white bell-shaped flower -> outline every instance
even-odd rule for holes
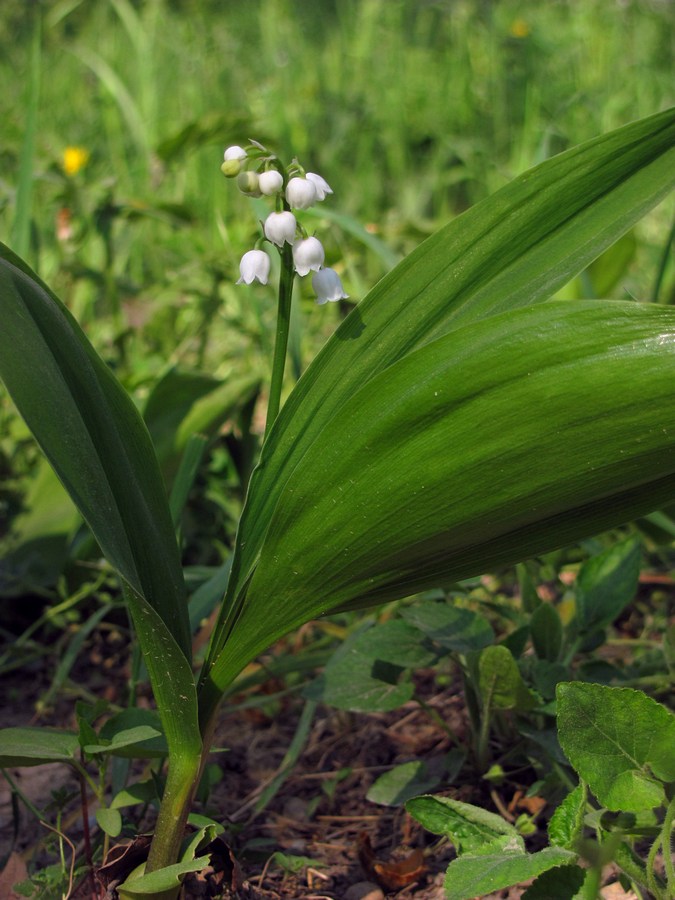
[[[339,276],[335,270],[331,268],[323,268],[316,272],[312,278],[312,285],[317,296],[316,303],[322,305],[328,302],[333,302],[349,298],[345,292]]]
[[[271,196],[279,192],[283,185],[283,178],[280,172],[273,169],[260,173],[258,179],[259,189],[263,195]]]
[[[324,200],[327,194],[332,194],[333,191],[323,177],[315,173],[307,172],[306,175],[306,179],[314,185],[316,192],[318,201]]]
[[[261,250],[254,249],[245,253],[240,262],[240,277],[236,284],[250,284],[256,280],[264,285],[268,283],[271,261],[267,253]]]
[[[293,256],[296,272],[301,276],[305,276],[312,270],[318,272],[323,264],[325,257],[324,249],[320,241],[315,237],[309,237],[305,239],[296,241],[293,246]]]
[[[224,153],[224,161],[237,160],[242,160],[247,158],[247,154],[245,150],[241,147],[237,145],[234,145],[227,148]]]
[[[310,207],[317,201],[318,197],[315,185],[310,181],[305,178],[299,177],[294,177],[288,182],[285,195],[288,203],[292,208],[301,209],[306,209]]]
[[[284,243],[293,244],[295,240],[296,226],[296,220],[294,215],[288,211],[270,213],[264,224],[264,231],[266,238],[277,246],[282,247]]]

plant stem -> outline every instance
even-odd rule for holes
[[[281,394],[290,327],[290,319],[294,273],[292,249],[290,244],[284,243],[281,253],[281,269],[279,283],[278,308],[276,334],[265,433],[267,435],[279,412]]]
[[[170,757],[167,779],[146,867],[147,874],[177,862],[185,828],[202,764],[201,755],[196,757],[191,755],[182,758]]]

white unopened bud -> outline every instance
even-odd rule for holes
[[[301,276],[307,275],[311,270],[318,271],[324,263],[325,255],[324,249],[320,241],[314,237],[310,237],[303,240],[296,241],[293,246],[293,256],[296,272]]]
[[[267,284],[270,270],[271,262],[270,258],[267,253],[261,250],[252,250],[245,253],[240,262],[240,277],[236,284],[250,284],[255,280],[259,281],[262,285]]]
[[[234,145],[227,148],[224,153],[224,161],[237,160],[242,160],[247,158],[247,154],[245,150],[241,147],[237,145]]]
[[[344,291],[339,275],[331,268],[323,268],[314,274],[312,278],[312,285],[317,296],[316,303],[322,305],[328,302],[333,302],[348,298],[348,296]]]
[[[259,189],[263,195],[271,196],[279,192],[283,185],[283,178],[280,172],[276,170],[269,170],[259,174],[258,178],[259,182]]]
[[[264,224],[264,231],[266,238],[277,246],[282,247],[284,243],[293,244],[295,240],[296,226],[296,220],[294,215],[288,211],[281,212],[272,212],[267,218]]]
[[[306,209],[312,206],[318,199],[316,188],[312,182],[300,177],[293,177],[288,183],[286,190],[286,199],[288,203],[292,208],[301,209]]]
[[[333,191],[323,177],[315,173],[307,172],[306,175],[306,179],[314,185],[316,192],[318,201],[324,200],[327,194],[332,194]]]

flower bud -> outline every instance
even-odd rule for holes
[[[306,209],[312,206],[318,199],[316,188],[312,182],[300,177],[293,177],[288,183],[285,196],[288,203],[292,208],[301,209]]]
[[[240,161],[247,158],[247,154],[245,150],[241,147],[237,145],[234,145],[227,148],[224,153],[224,161],[238,160]]]
[[[227,160],[222,163],[220,168],[223,175],[229,178],[235,177],[240,173],[242,166],[241,161],[233,159],[231,160]]]
[[[339,275],[331,268],[323,268],[314,274],[312,278],[312,286],[317,295],[317,304],[322,305],[328,302],[332,302],[348,298],[348,296],[344,291]]]
[[[310,237],[303,240],[296,241],[293,246],[293,257],[296,270],[299,276],[304,276],[308,274],[310,270],[318,271],[324,263],[325,255],[321,242],[316,237]]]
[[[259,177],[256,172],[248,171],[242,171],[237,177],[237,185],[240,191],[249,196],[258,197],[262,195],[259,188]]]
[[[259,174],[259,189],[263,195],[271,196],[279,192],[283,185],[283,176],[276,170],[272,169]]]
[[[240,277],[236,284],[250,284],[255,280],[259,281],[262,285],[267,284],[270,270],[271,262],[270,258],[267,253],[261,250],[252,250],[245,253],[240,262]]]
[[[315,173],[307,172],[306,175],[306,179],[314,185],[316,192],[318,201],[324,200],[327,194],[332,194],[333,191],[323,177]]]
[[[294,215],[288,211],[278,212],[274,212],[269,215],[264,224],[264,231],[266,238],[277,246],[282,247],[284,243],[293,244],[295,239],[296,225],[296,220]]]

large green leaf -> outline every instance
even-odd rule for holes
[[[0,243],[0,375],[19,410],[110,561],[128,587],[126,594],[156,695],[170,748],[194,756],[200,745],[196,723],[196,693],[190,664],[191,646],[184,582],[167,497],[149,434],[136,407],[103,361],[99,358],[66,308],[18,257]]]
[[[305,621],[336,608],[384,601],[462,578],[545,551],[635,516],[675,495],[675,310],[629,303],[592,301],[577,303],[554,301],[490,318],[455,331],[415,351],[367,383],[326,425],[285,485],[231,639],[212,675],[224,683],[273,639]]]
[[[260,465],[254,474],[239,532],[233,573],[222,619],[214,635],[208,664],[217,657],[238,614],[244,588],[253,573],[273,511],[294,469],[330,421],[360,387],[412,351],[462,325],[496,313],[544,301],[622,235],[675,184],[675,110],[670,110],[600,137],[560,155],[527,172],[432,236],[385,277],[349,316],[319,354],[291,394],[265,444]]]

